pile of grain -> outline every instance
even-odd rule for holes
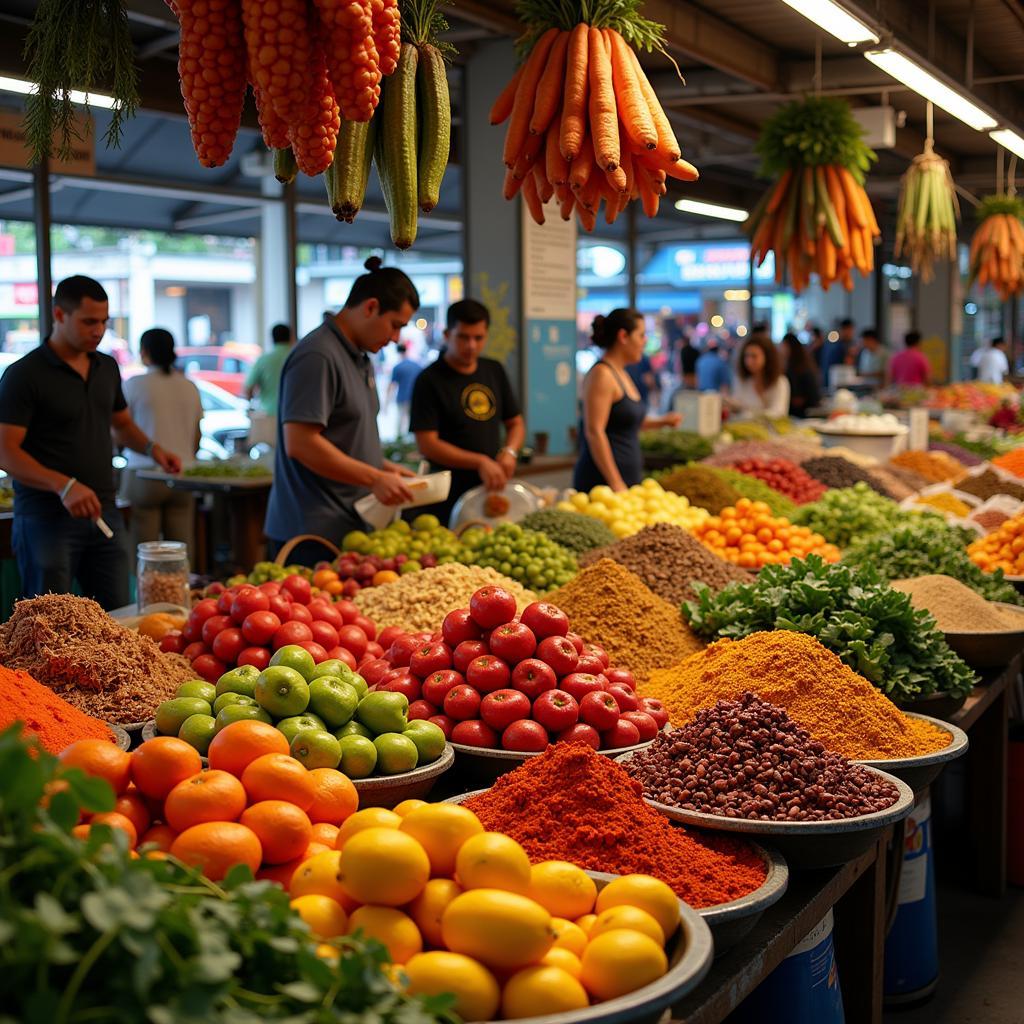
[[[360,590],[353,599],[360,611],[374,621],[378,627],[397,626],[410,632],[432,631],[439,629],[444,616],[453,609],[467,607],[471,596],[479,588],[490,585],[502,586],[515,596],[519,612],[535,600],[537,596],[517,582],[490,568],[451,563],[403,575],[394,582]]]
[[[182,657],[162,653],[155,642],[117,623],[94,601],[76,596],[50,594],[18,602],[10,619],[0,627],[0,665],[25,671],[84,713],[106,721],[130,723],[151,718],[160,703],[173,697],[180,684],[196,676]]]
[[[743,496],[738,490],[720,476],[718,472],[710,467],[697,464],[690,464],[676,467],[656,477],[663,488],[686,497],[691,504],[705,509],[716,515],[725,507],[734,505]]]
[[[654,593],[633,573],[611,558],[603,558],[584,570],[566,585],[548,596],[548,601],[563,609],[568,616],[573,630],[606,650],[613,664],[628,667],[639,681],[645,680],[655,668],[671,665],[704,646],[683,621],[679,609]]]
[[[752,578],[747,572],[718,557],[686,531],[672,524],[660,523],[645,528],[637,534],[582,556],[579,563],[585,568],[602,558],[610,558],[627,568],[657,595],[674,605],[697,598],[692,583],[702,582],[716,593],[732,581],[751,582]]]
[[[1004,607],[986,600],[974,590],[949,576],[936,574],[891,582],[893,588],[909,595],[914,607],[931,613],[943,632],[1003,632],[1024,630],[1024,612]]]

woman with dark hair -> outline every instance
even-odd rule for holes
[[[644,317],[637,310],[619,308],[604,316],[595,317],[592,327],[592,342],[604,352],[590,370],[583,382],[580,452],[575,468],[573,485],[577,490],[587,491],[600,484],[606,484],[618,493],[639,482],[643,477],[643,461],[639,443],[639,431],[643,428],[678,425],[682,417],[675,413],[659,417],[647,417],[647,406],[625,368],[640,361],[646,342]]]
[[[132,416],[150,438],[169,450],[192,455],[198,450],[200,438],[201,402],[197,387],[175,368],[175,348],[173,336],[166,329],[154,328],[144,332],[140,339],[140,355],[147,372],[124,381],[123,390]],[[138,543],[163,539],[186,542],[192,555],[194,527],[194,501],[191,494],[180,489],[172,489],[162,482],[139,478],[138,470],[155,468],[155,461],[148,455],[126,450],[127,467],[122,475],[120,495],[131,504],[131,535],[134,553]]]
[[[777,419],[786,417],[789,412],[790,390],[789,382],[783,374],[778,351],[767,336],[759,333],[748,338],[740,349],[736,374],[729,403],[733,410],[751,415]]]
[[[781,347],[785,365],[785,371],[790,390],[789,414],[794,417],[804,418],[808,415],[808,410],[817,406],[820,400],[820,390],[818,382],[818,373],[808,349],[802,344],[797,336],[790,332],[783,337]]]

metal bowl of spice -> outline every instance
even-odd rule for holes
[[[964,754],[968,748],[969,742],[967,734],[955,725],[925,715],[909,712],[904,713],[909,717],[926,721],[950,735],[950,741],[946,746],[931,753],[909,758],[889,760],[862,760],[854,763],[880,770],[899,779],[915,792],[921,791],[935,780],[946,765]]]
[[[131,747],[132,743],[132,739],[128,732],[122,727],[113,723],[106,723],[114,735],[116,744],[121,750],[128,751]]]
[[[1005,667],[1024,647],[1024,609],[1004,602],[991,602],[992,607],[1003,616],[1003,621],[1012,627],[1004,632],[959,630],[943,632],[950,647],[971,666],[980,669]]]

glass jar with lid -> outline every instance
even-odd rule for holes
[[[145,614],[156,606],[173,606],[187,612],[190,608],[189,565],[187,546],[184,542],[170,541],[153,541],[139,544],[137,550],[137,601],[139,614]]]

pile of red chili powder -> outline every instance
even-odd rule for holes
[[[563,742],[549,747],[546,752],[527,760],[520,768],[500,778],[491,789],[465,802],[488,830],[501,831],[519,841],[534,862],[552,859],[567,860],[589,870],[619,874],[646,873],[664,880],[687,903],[699,909],[738,899],[763,885],[765,866],[755,851],[745,842],[718,835],[700,835],[672,824],[643,801],[643,787],[616,764],[584,744]]]

